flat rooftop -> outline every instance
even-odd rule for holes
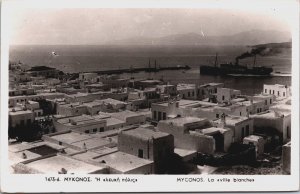
[[[15,111],[11,111],[10,110],[9,115],[21,115],[28,114],[32,114],[34,113],[30,110],[17,110],[14,112]]]
[[[190,150],[178,148],[174,148],[174,153],[178,154],[179,156],[183,158],[196,156],[197,152],[196,150]]]
[[[93,165],[68,157],[60,155],[59,155],[51,157],[42,159],[28,163],[25,165],[27,166],[47,174],[48,173],[56,173],[60,172],[64,167],[65,171],[66,169],[68,174],[74,173],[75,174],[80,173],[78,174],[83,174],[92,173],[103,170],[106,167],[102,167]]]
[[[273,94],[266,94],[260,93],[262,94],[257,94],[252,97],[254,98],[268,98],[273,97]]]
[[[191,89],[195,89],[195,86],[197,85],[193,84],[178,84],[177,86],[177,90]]]
[[[95,152],[88,151],[86,152],[80,153],[73,155],[72,154],[72,158],[74,158],[82,161],[86,161],[93,160],[93,158],[98,156],[101,155]]]
[[[264,86],[274,86],[282,88],[289,88],[290,86],[279,84],[264,84]]]
[[[45,141],[40,141],[38,142],[26,142],[14,144],[8,146],[9,153],[10,152],[21,152],[25,150],[27,150],[38,147],[45,145],[46,145],[57,150],[61,150],[65,148],[65,146],[57,145],[57,144]]]
[[[116,105],[122,104],[124,105],[128,104],[122,101],[117,100],[110,98],[105,98],[107,99],[100,100],[96,100],[96,102],[105,103]]]
[[[116,152],[111,154],[110,154],[100,157],[96,159],[95,160],[101,163],[101,162],[105,162],[106,165],[110,166],[110,167],[119,171],[123,173],[130,171],[143,166],[153,164],[153,161],[146,160],[123,152]]]
[[[177,118],[165,120],[159,121],[162,122],[170,124],[177,126],[184,126],[186,124],[192,123],[199,122],[207,120],[206,118],[190,117],[179,117]]]
[[[97,73],[89,72],[83,72],[85,73],[80,73],[80,75],[97,75],[95,76],[99,75]]]
[[[179,102],[179,107],[183,107],[181,108],[188,107],[194,107],[211,106],[216,106],[217,104],[209,102],[200,101],[196,100],[191,100],[181,99],[178,101],[176,102]],[[159,103],[155,103],[153,104],[158,104],[164,106],[168,106],[169,102],[157,102]]]
[[[124,131],[120,132],[131,136],[138,137],[142,139],[153,139],[151,138],[157,139],[163,137],[169,136],[171,134],[161,132],[159,131],[154,131],[150,129],[142,128],[138,128],[134,129],[126,131]]]
[[[147,92],[156,92],[156,88],[154,87],[150,87],[152,88],[149,87],[147,88],[146,88],[142,91]]]
[[[220,128],[216,127],[209,127],[211,128],[206,128],[201,130],[201,134],[202,133],[205,135],[209,135],[209,136],[219,132],[227,131],[227,129]]]
[[[102,148],[98,148],[91,151],[87,151],[82,153],[83,152],[73,155],[72,156],[72,157],[83,161],[89,161],[96,160],[101,157],[106,155],[111,154],[118,151],[119,150],[115,147],[113,148],[105,147],[100,147]]]
[[[67,96],[72,97],[84,97],[92,94],[88,93],[83,93],[79,92],[75,94],[70,94]]]
[[[140,80],[137,82],[147,83],[151,83],[156,84],[154,83],[159,83],[162,81],[156,80]]]
[[[93,115],[94,118],[97,119],[104,119],[111,118],[111,115],[108,114],[103,112],[99,112],[97,115]]]
[[[84,106],[90,107],[94,107],[101,106],[103,103],[99,101],[96,101],[95,99],[95,101],[83,103]]]
[[[19,152],[15,153],[11,152],[8,153],[9,162],[12,164],[14,164],[22,162],[28,160],[34,159],[40,157],[41,157],[41,155],[31,152],[27,150],[26,150]],[[23,158],[23,152],[26,156],[26,158]]]
[[[89,115],[81,115],[79,116],[68,117],[66,118],[58,119],[57,122],[64,125],[69,126],[77,125],[77,126],[81,125],[92,124],[98,124],[107,122],[105,120],[97,119]],[[75,122],[75,124],[72,124],[72,122]]]
[[[237,116],[227,115],[225,119],[226,125],[230,125],[234,126],[234,125],[244,121],[249,120],[249,118],[240,116]],[[221,119],[218,119],[213,122],[220,123],[221,123]]]
[[[199,86],[201,87],[205,87],[212,86],[216,86],[223,85],[223,83],[206,83],[208,84],[203,84]]]
[[[79,141],[72,143],[72,145],[82,148],[84,148],[84,144],[85,144],[85,148],[88,150],[92,149],[106,146],[112,143],[104,139],[100,138],[89,138],[91,139],[87,139],[80,141]]]
[[[117,152],[118,150],[118,148],[116,147],[111,147],[113,148],[107,147],[100,147],[102,148],[93,149],[92,151],[98,154],[97,157],[100,156],[106,155],[112,153]]]
[[[276,104],[270,107],[270,109],[274,110],[278,109],[277,110],[287,111],[291,111],[291,105],[289,104],[278,104],[280,103]]]
[[[261,118],[276,119],[281,117],[281,115],[287,116],[291,115],[291,112],[281,111],[283,112],[278,112],[278,114],[274,111],[270,110],[270,111],[263,112],[251,115],[249,116],[252,118]]]
[[[233,104],[224,104],[213,107],[216,109],[233,109],[238,108],[244,106],[240,103],[237,103]]]
[[[137,113],[132,111],[126,110],[124,111],[112,113],[107,113],[110,115],[115,118],[120,119],[124,121],[129,117],[139,116],[141,115]]]
[[[120,125],[125,124],[125,122],[121,120],[114,118],[105,118],[106,122],[107,122],[106,126],[111,126],[120,124],[122,124]]]
[[[73,102],[75,103],[65,104],[61,105],[61,107],[67,107],[74,108],[79,107],[83,107],[86,105],[82,104],[78,103],[80,102]]]
[[[237,97],[239,98],[232,99],[231,102],[237,103],[238,102],[243,102],[247,100],[244,98]]]
[[[117,129],[111,129],[113,130],[109,130],[99,133],[90,134],[91,136],[96,137],[102,138],[114,136],[118,134],[119,132],[119,130]]]
[[[71,133],[66,133],[52,136],[50,137],[58,141],[70,144],[81,141],[86,140],[92,138],[91,136],[83,134],[76,133],[74,132],[69,132]]]
[[[244,138],[245,139],[252,141],[258,141],[258,140],[263,138],[263,137],[255,135],[251,135]]]
[[[246,100],[246,101],[235,102],[238,104],[244,106],[250,106],[252,104],[250,100]]]

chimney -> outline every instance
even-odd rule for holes
[[[27,155],[23,152],[22,154],[22,158],[25,159],[27,159]]]
[[[221,127],[224,128],[226,124],[226,117],[225,113],[222,113],[221,116]]]

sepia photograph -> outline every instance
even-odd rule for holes
[[[1,122],[7,122],[7,128],[2,128],[2,133],[6,133],[7,167],[10,175],[38,174],[51,174],[56,177],[68,175],[172,175],[214,176],[223,175],[281,175],[290,176],[292,172],[291,162],[292,158],[291,147],[299,144],[299,133],[293,122],[293,95],[299,95],[292,86],[293,75],[293,27],[290,21],[291,16],[285,15],[271,6],[263,9],[217,7],[210,6],[182,7],[160,7],[153,6],[135,7],[42,7],[18,6],[18,0],[8,12],[10,16],[8,47],[8,60],[6,66],[8,74],[7,83],[8,91],[2,90],[1,96],[7,95],[6,108],[2,111]],[[255,182],[251,177],[242,179],[237,182]],[[297,137],[297,143],[291,140]],[[285,11],[290,8],[282,6]]]

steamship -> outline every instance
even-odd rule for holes
[[[218,55],[216,53],[216,56],[214,66],[210,66],[206,65],[200,66],[200,74],[207,75],[251,75],[268,76],[273,72],[273,68],[269,67],[261,66],[255,66],[256,60],[256,55],[254,55],[254,63],[251,69],[246,66],[242,65],[239,64],[239,60],[237,57],[235,64],[230,63],[226,64],[222,64],[218,65],[217,60]]]

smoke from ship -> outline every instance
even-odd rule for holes
[[[260,47],[251,49],[251,50],[249,53],[248,51],[235,58],[236,62],[237,65],[239,63],[237,62],[241,59],[242,59],[250,57],[253,57],[257,55],[264,56],[270,51],[270,49],[264,46]]]

